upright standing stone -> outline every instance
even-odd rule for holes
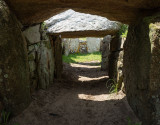
[[[117,76],[118,72],[117,69],[118,71],[117,67],[119,54],[121,45],[121,41],[118,32],[112,40],[110,44],[110,48],[109,63],[109,78],[115,80],[113,81],[117,82]]]
[[[62,53],[62,40],[60,36],[52,36],[51,34],[50,38],[51,40],[51,44],[53,51],[53,53],[55,61],[55,71],[54,69],[55,73],[53,74],[55,74],[55,78],[60,79],[61,79],[63,68]]]
[[[134,25],[130,25],[126,42],[125,41],[124,52],[124,80],[127,97],[129,103],[132,108],[137,115],[143,123],[143,125],[160,125],[160,14],[156,15],[152,16],[154,17],[147,17],[141,20],[135,24]]]
[[[22,35],[21,29],[18,22],[16,17],[14,15],[9,9],[5,2],[2,0],[0,0],[0,100],[3,104],[6,110],[13,113],[14,114],[16,114],[20,112],[27,107],[30,102],[30,98],[29,73],[28,63],[27,54],[26,43]]]
[[[102,59],[101,66],[101,70],[106,71],[104,70],[108,71],[108,63],[109,61],[110,47],[111,35],[107,35],[107,37],[106,35],[102,41],[101,45]]]
[[[54,62],[55,62],[53,54],[53,50],[52,50],[50,41],[41,41],[38,51],[38,59],[36,60],[38,73],[37,76],[38,74],[38,87],[42,89],[44,89],[48,88],[49,85],[53,83],[54,75],[54,70],[55,66]]]
[[[68,56],[70,52],[69,43],[69,39],[62,39],[62,42],[65,56]]]

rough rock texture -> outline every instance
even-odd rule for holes
[[[119,30],[121,25],[120,23],[113,21],[111,21],[106,18],[94,15],[87,14],[76,12],[70,9],[64,12],[52,17],[49,19],[45,21],[48,33],[56,35],[56,34],[61,35],[61,37],[65,38],[69,37],[69,38],[73,37],[77,37],[82,36],[80,37],[91,36],[96,35],[97,37],[100,36],[104,36],[107,34],[113,34]],[[95,30],[97,33],[98,34],[94,34]]]
[[[53,51],[50,44],[50,41],[43,41],[42,40],[41,45],[39,49],[39,62],[38,66],[39,65],[38,69],[39,81],[39,87],[45,89],[51,84],[53,83],[54,77],[54,71],[55,65],[54,63],[55,59],[54,61]]]
[[[87,43],[86,41],[80,41],[79,44],[79,52],[82,53],[87,53],[88,52]]]
[[[122,37],[121,40],[121,48],[120,46],[121,51],[119,53],[118,61],[117,66],[118,72],[117,77],[118,85],[118,89],[121,89],[121,87],[123,91],[124,89],[123,76],[123,58],[124,54],[123,47],[124,43],[126,40],[127,39]]]
[[[101,69],[102,70],[106,70],[108,73],[109,66],[108,68],[109,59],[110,49],[111,35],[107,35],[106,38],[105,36],[101,43],[101,48],[102,56]]]
[[[54,72],[55,70],[54,75],[56,79],[61,79],[62,75],[63,68],[62,53],[62,40],[60,36],[50,36],[51,43],[51,47],[53,51],[53,55],[55,60],[54,63],[55,67],[54,70]]]
[[[54,60],[53,51],[51,47],[50,41],[48,41],[48,39],[46,35],[44,35],[44,33],[42,25],[38,24],[38,25],[31,27],[30,27],[23,32],[28,44],[28,56],[29,60],[30,78],[30,86],[31,92],[34,92],[37,88],[45,89],[51,84],[53,83],[54,75]]]
[[[75,10],[79,12],[81,12],[99,15],[109,18],[109,19],[119,21],[125,23],[129,23],[133,22],[138,19],[136,18],[138,17],[142,17],[150,14],[155,13],[160,5],[160,1],[158,0],[117,0],[86,0],[42,0],[6,0],[10,6],[14,11],[23,24],[29,24],[38,23],[42,22],[48,18],[70,8]]]
[[[115,80],[113,81],[117,82],[118,69],[117,64],[118,64],[118,60],[121,44],[121,42],[119,34],[117,33],[111,41],[110,46],[110,53],[109,58],[109,62],[108,66],[109,64],[109,69],[108,74],[110,79]]]
[[[40,24],[37,25],[32,27],[30,27],[23,32],[23,33],[25,36],[27,40],[25,41],[30,42],[27,44],[32,44],[40,41],[41,39],[40,28]]]
[[[9,10],[7,6],[3,0],[0,0],[0,28],[1,26],[0,35],[0,101],[4,106],[5,110],[9,111],[15,115],[22,111],[24,109],[29,105],[30,101],[29,79],[29,75],[27,54],[26,43],[24,38],[23,38],[20,26],[16,18],[13,13]]]
[[[63,38],[62,41],[62,45],[64,52],[64,53],[67,57],[70,53],[91,53],[100,51],[100,48],[101,38],[89,37],[87,37],[85,41],[85,39],[73,38]]]
[[[30,75],[30,85],[31,93],[35,91],[35,89],[39,88],[38,87],[38,72],[37,68],[38,68],[37,64],[38,60],[38,51],[37,53],[39,46],[39,44],[35,44],[31,45],[28,45],[28,57],[29,69],[30,73],[29,71]]]
[[[87,43],[88,53],[92,53],[95,52],[100,51],[100,44],[102,39],[100,38],[91,37],[87,37],[86,41]]]
[[[79,51],[79,39],[77,38],[73,38],[71,39],[62,39],[62,42],[64,46],[62,47],[64,47],[65,55],[67,55],[71,53],[78,53]]]
[[[160,82],[159,84],[160,78],[160,45],[160,14],[154,16],[146,18],[142,20],[133,25],[130,25],[128,34],[124,49],[124,79],[127,97],[130,105],[134,111],[139,117],[143,122],[143,125],[160,125],[160,92],[159,88],[160,86]]]
[[[63,49],[62,53],[66,56],[68,56],[70,52],[69,41],[69,39],[62,39],[62,47]]]

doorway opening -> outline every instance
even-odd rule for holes
[[[84,82],[89,81],[102,80],[106,81],[108,77],[107,75],[107,71],[101,71],[101,65],[102,55],[100,51],[101,46],[102,38],[98,38],[89,37],[85,38],[76,38],[72,39],[70,38],[66,39],[62,39],[63,53],[63,66],[64,64],[63,70],[64,75],[70,75],[66,77],[75,81]]]

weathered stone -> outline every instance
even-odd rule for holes
[[[109,71],[108,74],[110,79],[113,79],[116,83],[117,81],[118,69],[117,65],[118,63],[118,59],[121,45],[121,41],[118,32],[112,40],[110,44],[110,50],[109,61],[109,65],[108,63],[109,67]]]
[[[77,38],[73,38],[75,39],[67,39],[68,41],[66,44],[68,43],[69,51],[69,53],[79,53],[79,39]]]
[[[105,34],[114,34],[120,29],[121,23],[113,21],[111,21],[106,18],[99,16],[87,14],[76,12],[70,9],[64,12],[52,17],[49,19],[45,21],[48,33],[54,35],[61,35],[62,38],[66,38],[91,37],[103,37],[107,35]]]
[[[29,64],[30,72],[34,72],[36,69],[36,65],[35,61],[29,61]]]
[[[68,40],[70,39],[62,39],[62,44],[64,52],[65,55],[68,56],[70,52],[69,41]]]
[[[100,46],[101,38],[89,37],[85,38],[87,39],[73,38],[68,39],[70,38],[68,38],[62,39],[62,47],[64,51],[64,53],[67,57],[70,53],[91,53],[100,51]]]
[[[100,50],[100,46],[101,38],[89,37],[88,36],[86,40],[87,44],[87,46],[88,50],[87,48],[89,54],[90,53],[101,51]]]
[[[36,89],[38,89],[38,80],[36,79],[31,79],[31,82],[30,87],[31,85],[30,89],[31,93],[35,92]]]
[[[119,53],[118,61],[117,66],[118,70],[117,68],[118,72],[117,77],[118,84],[118,88],[123,90],[124,92],[123,79],[123,54],[124,56],[123,46],[126,39],[127,38],[121,38],[121,51]]]
[[[29,43],[27,44],[31,44],[39,42],[41,40],[40,37],[41,39],[40,30],[40,23],[39,25],[35,25],[37,26],[30,27],[23,32],[24,35],[27,39]]]
[[[79,52],[82,53],[87,53],[88,50],[86,41],[79,41]]]
[[[3,0],[0,0],[0,28],[1,26],[0,35],[0,59],[1,57],[0,63],[0,67],[1,71],[3,71],[4,78],[0,84],[0,92],[1,100],[0,100],[4,105],[5,109],[6,109],[14,115],[19,113],[23,110],[29,105],[30,101],[29,79],[29,71],[28,69],[26,45],[24,38],[23,38],[19,23],[14,15],[9,9],[8,7]]]
[[[32,53],[30,50],[28,57],[29,62],[30,61],[34,61],[35,59],[36,54],[35,56],[35,49]]]
[[[0,69],[0,76],[2,73],[2,69]]]
[[[160,125],[159,121],[160,119],[160,105],[159,101],[160,95],[160,82],[159,84],[160,78],[160,50],[160,34],[160,14],[151,17],[143,18],[145,19],[139,21],[135,24],[134,25],[130,25],[128,34],[124,49],[124,79],[126,92],[128,100],[128,101],[130,105],[134,111],[143,122],[143,125]]]
[[[8,74],[5,74],[4,77],[5,78],[7,79],[8,78]]]
[[[54,75],[54,60],[53,51],[51,47],[50,41],[45,41],[48,40],[48,36],[47,36],[45,31],[44,30],[44,25],[42,24],[40,25],[38,24],[23,31],[23,33],[28,40],[28,55],[30,74],[30,89],[32,94],[36,89],[40,88],[44,89],[48,87],[49,85],[49,84],[53,83]]]
[[[123,0],[95,0],[84,0],[44,0],[46,1],[38,0],[6,0],[9,4],[12,9],[14,10],[17,15],[17,16],[23,24],[31,24],[38,23],[42,22],[48,18],[69,8],[74,9],[75,11],[93,14],[100,15],[108,18],[112,20],[116,20],[125,23],[130,23],[136,21],[138,17],[143,17],[145,16],[156,12],[160,6],[160,1],[158,0],[131,0],[133,1]]]
[[[101,65],[101,70],[106,70],[108,73],[108,67],[109,69],[108,65],[109,59],[110,49],[111,35],[107,35],[106,38],[105,36],[101,44],[102,60]]]
[[[3,80],[4,79],[0,78],[0,82],[3,82]]]
[[[63,68],[62,53],[62,40],[60,36],[50,36],[51,44],[54,56],[54,65],[55,63],[54,70],[55,68],[54,72],[55,78],[60,79],[61,79],[62,75]]]
[[[49,41],[49,38],[46,31],[46,27],[44,22],[40,24],[40,31],[39,29],[41,37],[40,39],[44,41]]]
[[[38,85],[39,83],[38,87],[44,89],[45,89],[52,83],[53,83],[54,76],[54,72],[55,68],[54,61],[53,51],[51,47],[50,41],[43,41],[42,40],[41,45],[38,51],[38,63],[37,61],[38,69],[38,77],[39,81],[38,79],[39,82]],[[49,46],[46,46],[47,45]]]

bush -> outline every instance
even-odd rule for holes
[[[128,25],[124,24],[123,24],[120,29],[119,31],[119,35],[123,38],[126,38],[127,37],[128,29]]]

